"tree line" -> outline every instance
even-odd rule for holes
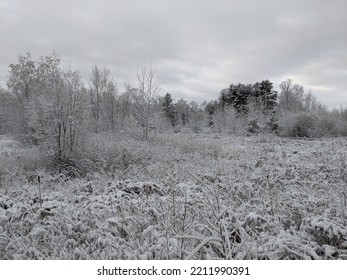
[[[274,91],[272,82],[265,80],[251,84],[233,84],[222,90],[215,100],[200,103],[188,102],[182,99],[175,101],[171,93],[167,93],[161,96],[154,69],[150,66],[144,66],[138,74],[136,85],[126,85],[124,92],[120,92],[108,69],[94,66],[91,72],[88,86],[84,85],[79,72],[70,68],[63,69],[58,55],[54,52],[34,60],[29,52],[24,55],[20,55],[17,62],[9,65],[9,76],[6,89],[0,88],[0,132],[21,135],[25,140],[33,144],[42,146],[53,154],[59,162],[72,158],[77,153],[86,136],[91,133],[98,134],[107,132],[114,133],[128,133],[147,141],[155,134],[163,132],[211,132],[240,134],[275,133],[281,136],[300,137],[347,136],[347,110],[342,108],[330,110],[318,102],[312,93],[289,79],[280,83],[280,92]]]

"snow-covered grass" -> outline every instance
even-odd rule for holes
[[[43,168],[48,160],[33,148],[26,148],[8,138],[0,142],[0,178],[4,178],[0,187],[0,259],[347,259],[347,209],[346,205],[347,183],[347,138],[313,140],[289,139],[265,136],[241,137],[201,134],[160,135],[149,144],[129,139],[116,139],[104,137],[90,140],[88,147],[95,153],[88,159],[89,165],[95,161],[98,172],[89,172],[87,177],[69,179],[66,175],[49,172]],[[25,169],[22,160],[28,154],[36,154],[36,166],[31,170]],[[34,175],[28,183],[27,174]]]

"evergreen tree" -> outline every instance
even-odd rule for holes
[[[259,88],[258,86],[260,96],[257,98],[260,98],[266,111],[270,111],[274,109],[276,107],[277,103],[277,91],[274,91],[273,88],[273,83],[272,83],[268,80],[264,80],[259,84]]]
[[[220,106],[219,102],[216,100],[214,101],[210,101],[205,107],[205,111],[207,114],[208,120],[208,124],[209,126],[213,126],[214,122],[213,121],[213,117],[217,110]]]
[[[238,85],[231,84],[227,92],[223,90],[220,96],[220,101],[223,107],[227,107],[232,106],[236,111],[239,116],[247,115],[248,111],[248,105],[253,103],[259,107],[264,107],[265,111],[270,111],[274,109],[277,103],[277,92],[273,90],[273,84],[268,80],[264,80],[260,83],[250,84],[236,84]]]
[[[177,115],[175,112],[174,104],[173,103],[174,99],[172,97],[170,93],[166,93],[166,94],[161,100],[161,104],[164,115],[170,123],[173,126],[177,125]]]

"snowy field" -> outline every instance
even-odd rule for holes
[[[339,138],[312,140],[292,139],[263,136],[242,137],[207,134],[176,134],[159,136],[148,143],[133,140],[104,138],[104,142],[91,141],[92,150],[95,154],[92,161],[96,171],[85,176],[71,178],[65,173],[52,173],[47,170],[48,160],[32,147],[25,147],[5,136],[0,137],[0,259],[272,259],[347,259],[347,138]]]

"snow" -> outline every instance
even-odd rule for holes
[[[123,149],[133,155],[133,160],[129,166],[113,170],[113,173],[93,173],[84,178],[67,178],[61,174],[51,173],[40,167],[29,172],[40,173],[43,183],[28,183],[26,179],[27,171],[18,164],[18,155],[31,154],[33,148],[23,146],[7,137],[0,137],[0,166],[6,176],[5,184],[0,186],[0,259],[347,259],[347,212],[343,194],[347,191],[346,170],[342,160],[347,158],[347,138],[313,140],[252,137],[239,137],[224,135],[159,135],[156,141],[145,144],[139,142],[136,152],[131,149],[137,143],[121,143]],[[42,193],[42,208],[38,200],[39,187]]]

